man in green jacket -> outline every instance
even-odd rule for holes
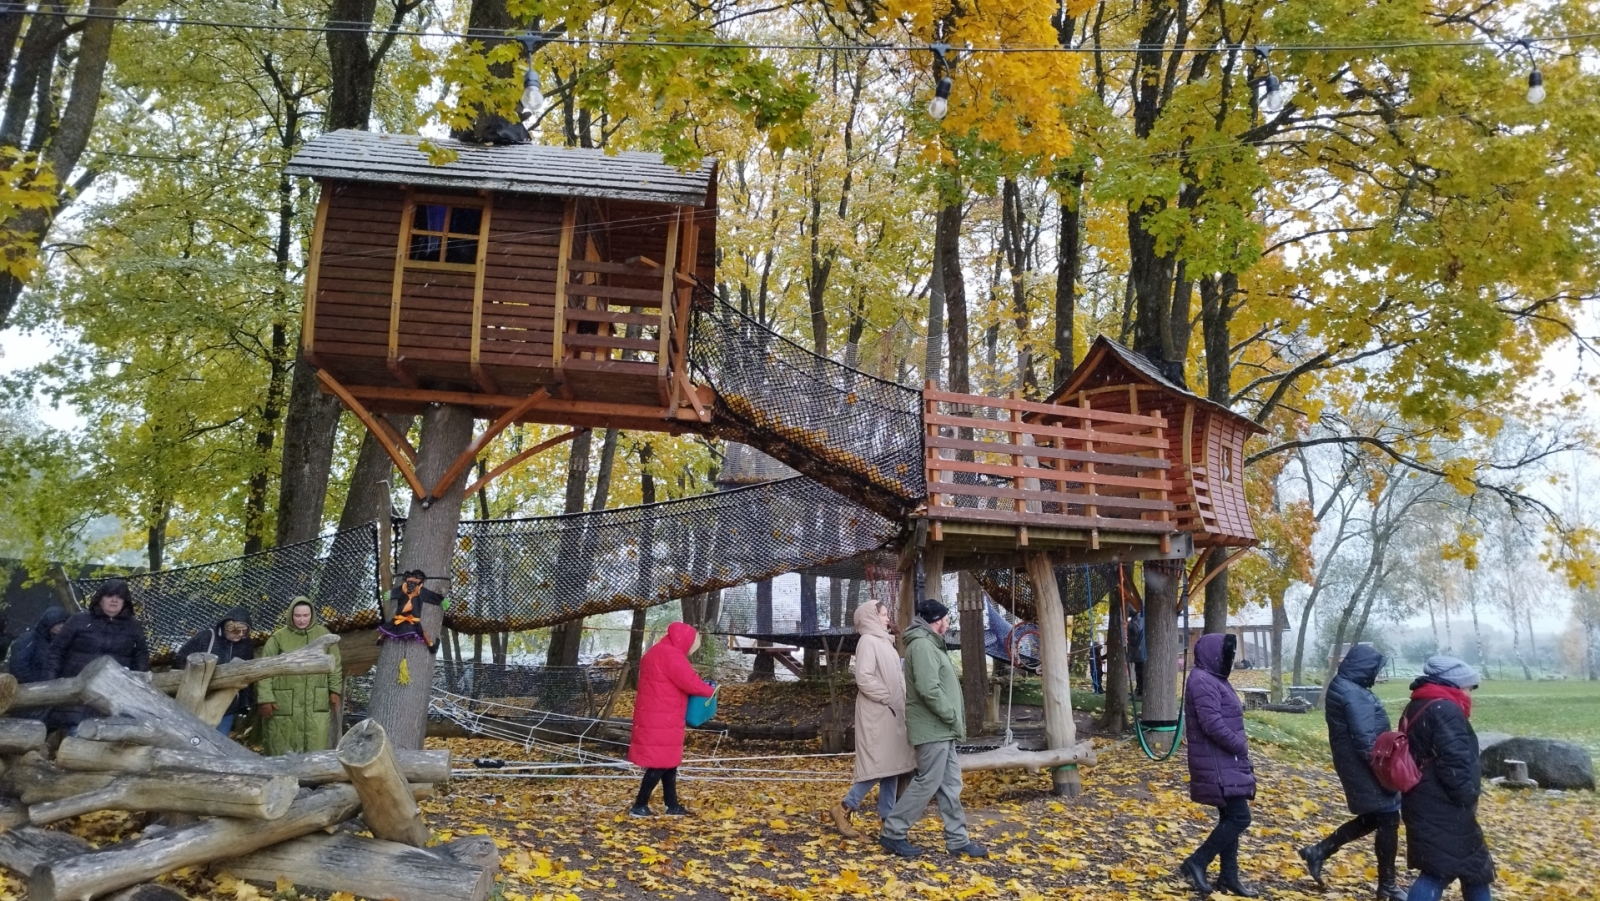
[[[264,754],[270,756],[327,749],[330,745],[331,718],[338,705],[341,672],[337,667],[334,673],[273,677],[257,684],[257,709],[265,724]],[[327,628],[316,622],[314,606],[308,598],[298,597],[293,600],[290,610],[290,624],[275,631],[269,638],[259,655],[264,658],[299,650],[321,636],[329,634]],[[341,658],[336,643],[328,651],[337,663]]]
[[[961,685],[943,639],[949,627],[948,609],[937,600],[929,599],[917,604],[916,615],[905,634],[906,726],[909,740],[916,750],[916,774],[883,822],[879,842],[888,851],[903,857],[916,857],[922,852],[906,840],[911,826],[924,812],[929,801],[935,799],[943,823],[946,849],[950,854],[976,858],[988,857],[984,847],[970,840],[960,799],[962,780],[955,742],[966,738]]]

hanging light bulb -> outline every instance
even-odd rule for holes
[[[540,77],[533,67],[530,59],[529,66],[525,74],[524,89],[521,100],[525,119],[532,119],[542,107],[544,102]]]
[[[1280,80],[1276,75],[1270,73],[1265,76],[1263,83],[1266,91],[1262,99],[1261,107],[1264,112],[1275,115],[1282,110],[1287,100],[1287,93]]]
[[[947,76],[943,76],[937,83],[935,95],[928,103],[927,110],[929,116],[935,120],[942,120],[948,112],[948,100],[952,87],[952,80]]]
[[[1543,102],[1547,95],[1542,74],[1538,69],[1533,69],[1528,76],[1528,88],[1526,96],[1528,104],[1537,105]]]

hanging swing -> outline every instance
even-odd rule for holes
[[[1185,708],[1184,697],[1180,694],[1177,700],[1178,715],[1175,720],[1144,720],[1143,715],[1144,698],[1140,697],[1134,714],[1135,730],[1142,751],[1151,761],[1164,762],[1173,756],[1182,741],[1185,721]],[[1184,577],[1179,594],[1182,611],[1184,637],[1181,670],[1186,685],[1188,661],[1189,607],[1188,585],[1189,581],[1188,571],[1179,565]],[[1158,734],[1171,735],[1171,740],[1164,752],[1159,752],[1151,745],[1150,736]],[[1119,572],[1119,591],[1125,589]],[[1126,643],[1126,622],[1124,621],[1124,634]]]

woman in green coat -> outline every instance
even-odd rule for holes
[[[257,709],[265,725],[264,753],[268,756],[329,749],[330,743],[330,726],[332,711],[338,706],[341,669],[336,665],[335,673],[276,677],[257,683]],[[259,656],[269,657],[301,649],[319,637],[331,633],[316,621],[314,608],[309,598],[297,597],[290,606],[290,625],[277,629],[267,641]],[[337,643],[328,649],[338,665],[340,656]]]

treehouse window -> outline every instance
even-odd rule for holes
[[[409,261],[473,265],[477,262],[483,213],[482,207],[419,203],[415,205],[411,226],[409,252]]]

